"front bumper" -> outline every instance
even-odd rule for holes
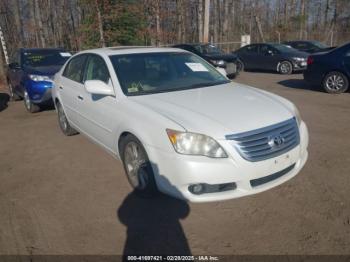
[[[36,104],[48,104],[52,102],[52,98],[51,93],[53,83],[48,81],[40,81],[38,82],[30,80],[26,80],[25,87],[27,91],[32,102]]]
[[[230,158],[220,159],[214,159],[205,157],[181,155],[176,153],[171,153],[162,151],[158,148],[147,146],[145,148],[153,167],[158,188],[163,192],[178,198],[188,200],[192,202],[206,202],[224,200],[236,198],[258,193],[270,189],[283,183],[295,176],[302,168],[305,164],[308,156],[307,148],[308,144],[308,129],[303,121],[299,127],[300,133],[300,144],[290,151],[274,158],[256,162],[251,162],[243,159],[228,140],[217,141],[224,147]],[[194,194],[189,191],[189,186],[200,183],[212,185],[218,184],[235,183],[235,189],[219,192],[206,193],[199,195]],[[254,183],[254,181],[261,181],[266,177],[270,177],[263,183]],[[280,173],[286,170],[285,174],[279,175],[275,175]]]
[[[293,61],[293,70],[296,71],[301,71],[306,70],[307,66],[307,62],[305,61]]]

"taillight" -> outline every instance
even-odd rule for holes
[[[313,64],[314,60],[313,57],[309,56],[307,60],[307,65],[309,65]]]

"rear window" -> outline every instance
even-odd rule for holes
[[[79,55],[75,57],[70,61],[68,63],[66,66],[62,75],[67,78],[77,82],[82,82],[83,78],[85,63],[87,56],[85,55]]]

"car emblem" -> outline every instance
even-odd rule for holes
[[[284,144],[284,140],[285,140],[283,136],[280,134],[274,134],[276,135],[271,135],[269,139],[268,144],[269,144],[271,148],[278,147],[279,147]]]

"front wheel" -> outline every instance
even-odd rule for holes
[[[31,113],[35,113],[40,111],[40,109],[39,105],[33,103],[30,98],[28,93],[25,89],[24,94],[24,104],[27,111]]]
[[[341,93],[346,92],[349,86],[349,82],[346,76],[343,74],[339,72],[333,71],[335,72],[331,72],[326,75],[323,81],[323,87],[326,92],[333,94],[337,94]]]
[[[153,170],[151,164],[149,160],[146,152],[140,141],[134,136],[130,134],[123,138],[120,144],[120,148],[121,156],[123,164],[128,180],[130,184],[138,195],[145,197],[151,197],[157,194],[158,190],[155,181]]]
[[[284,61],[280,63],[278,67],[278,72],[284,75],[291,74],[293,73],[293,67],[291,63],[292,62],[286,61]]]

